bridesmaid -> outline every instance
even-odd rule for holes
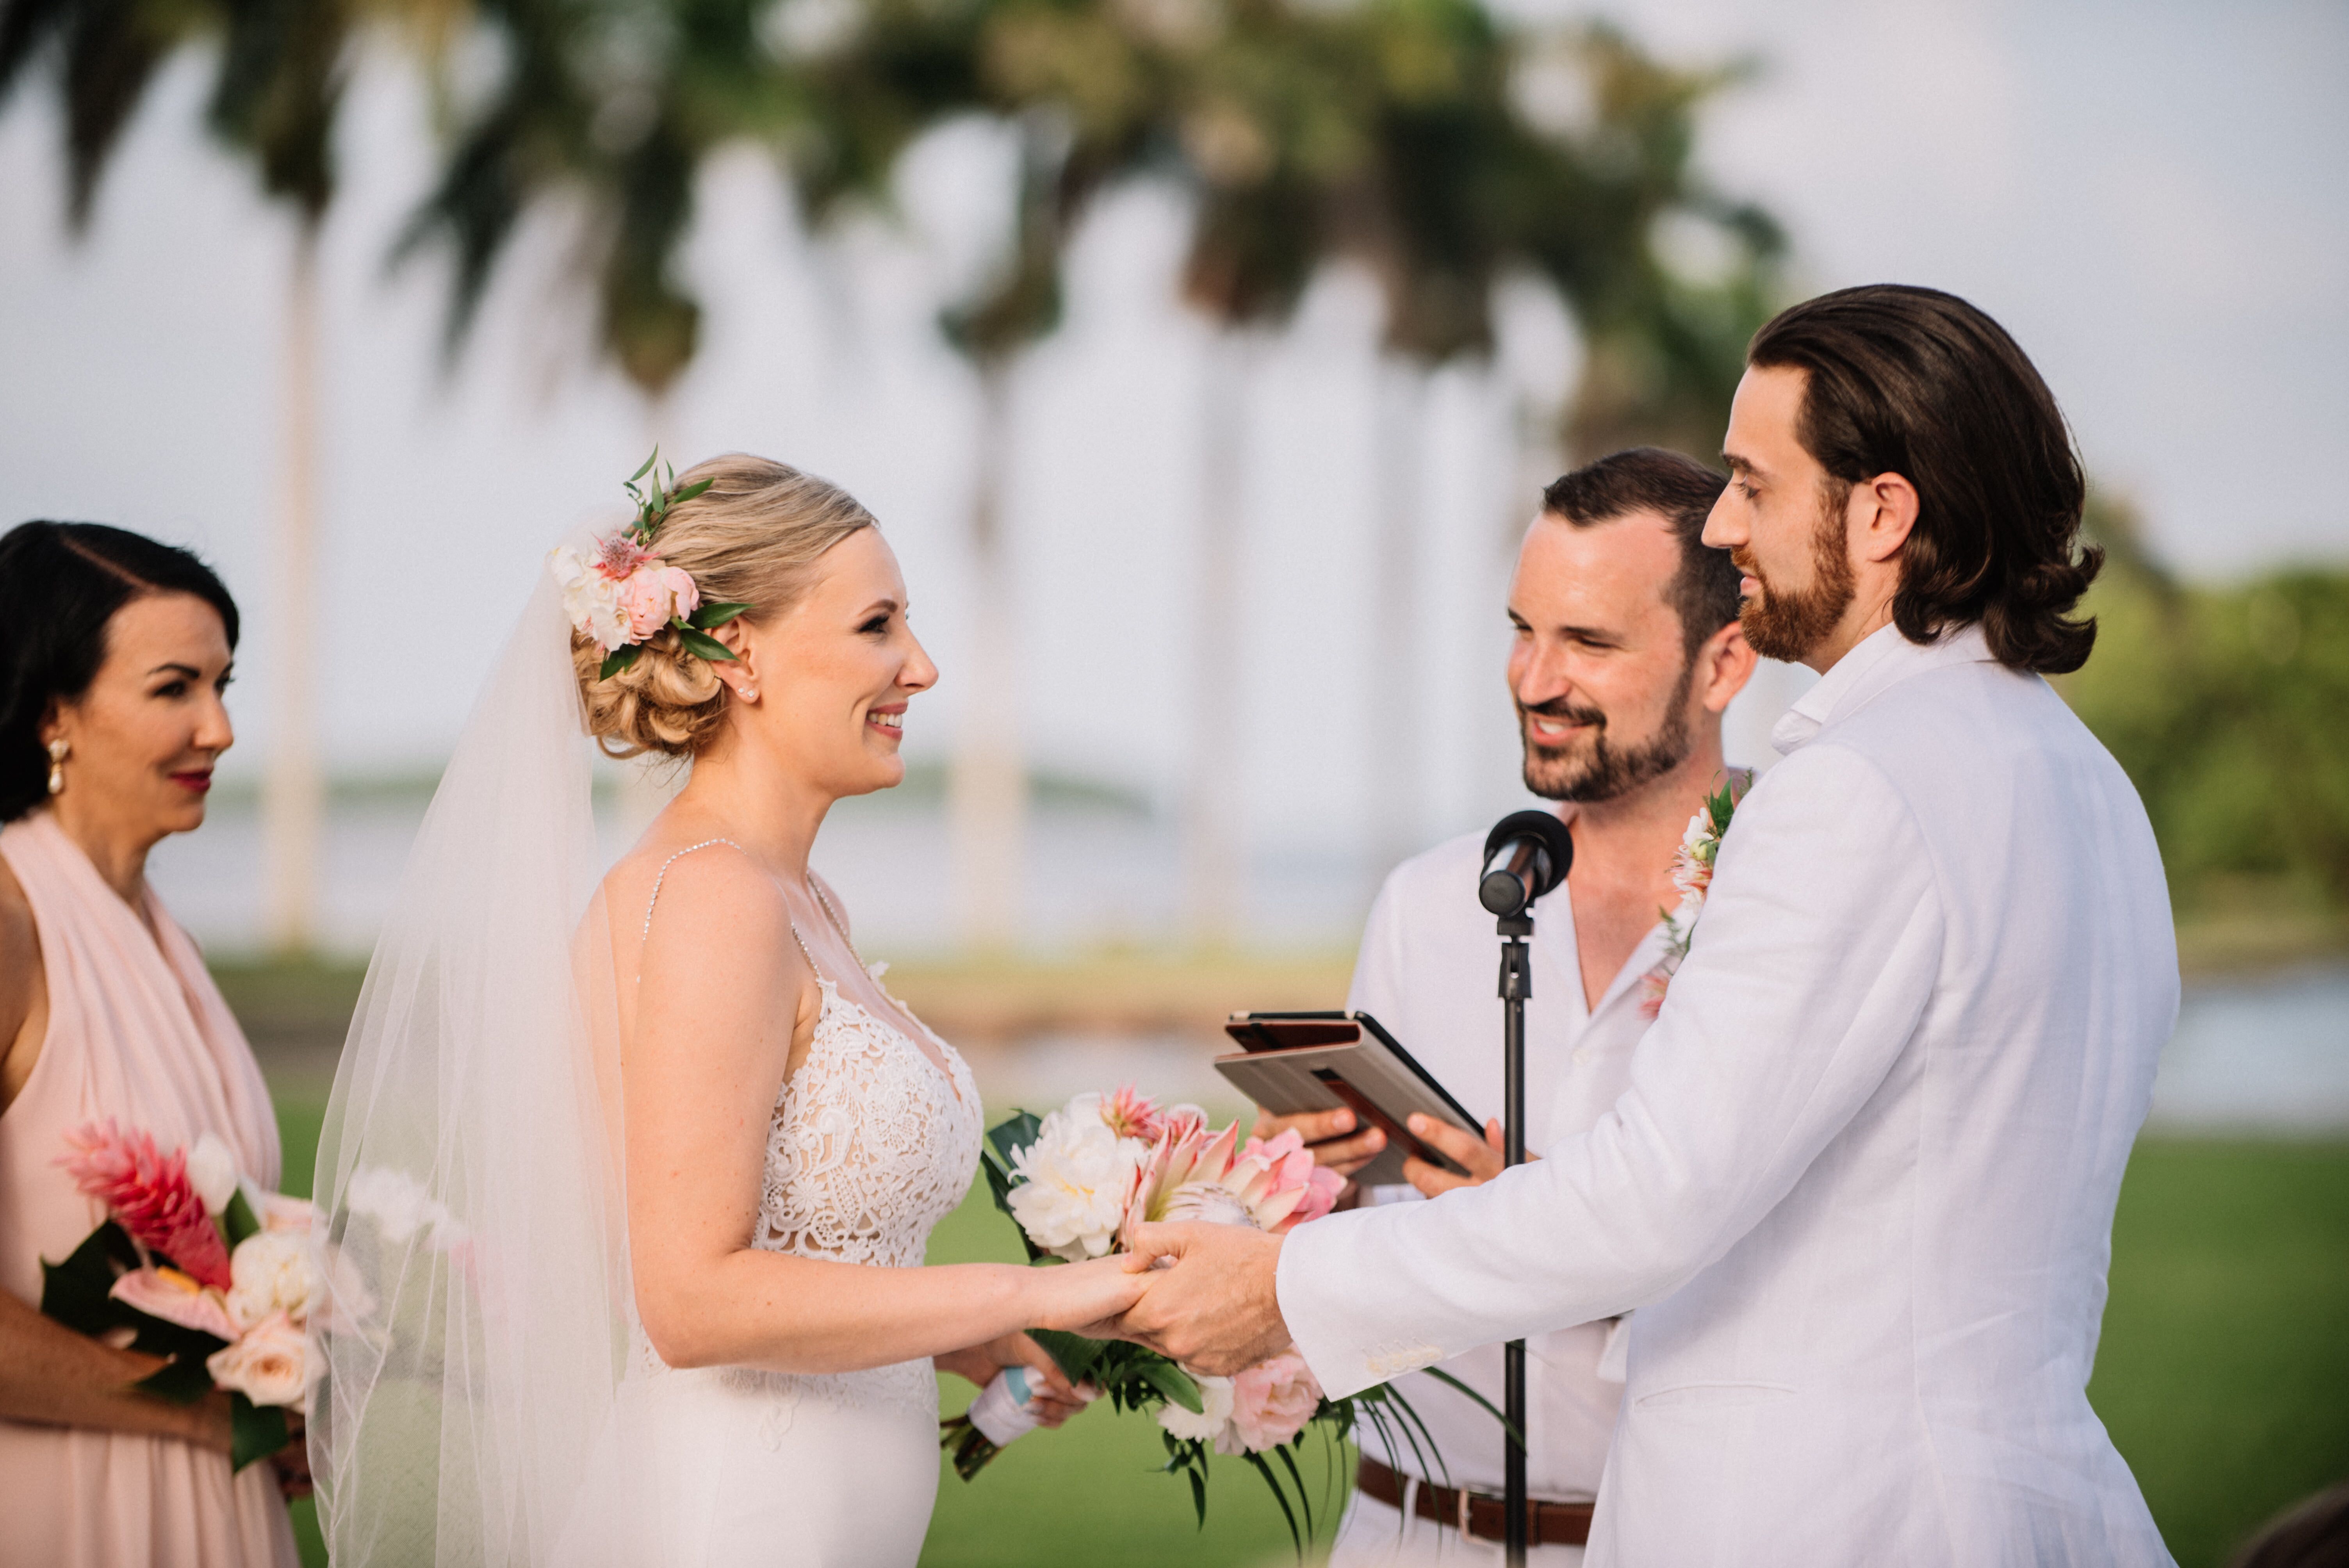
[[[109,526],[32,521],[0,536],[0,1562],[73,1568],[202,1568],[298,1563],[282,1490],[300,1486],[299,1449],[233,1476],[225,1397],[181,1407],[131,1390],[160,1361],[78,1335],[39,1315],[40,1259],[62,1260],[104,1216],[55,1165],[69,1130],[104,1117],[150,1131],[165,1149],[216,1132],[256,1181],[275,1186],[281,1154],[268,1093],[247,1043],[191,942],[144,881],[146,855],[163,836],[201,826],[213,765],[233,738],[222,697],[238,634],[237,608],[218,578],[192,554]]]

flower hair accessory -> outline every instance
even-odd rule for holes
[[[666,628],[674,628],[687,650],[709,661],[732,661],[736,655],[709,634],[752,607],[745,603],[703,602],[698,585],[685,570],[667,564],[655,550],[658,533],[671,508],[702,494],[713,482],[706,479],[678,489],[673,469],[661,469],[657,449],[624,485],[637,507],[637,518],[619,531],[598,541],[592,558],[563,546],[552,552],[550,570],[563,591],[564,607],[574,628],[605,651],[597,679],[608,679],[629,667],[640,655],[642,645]],[[650,475],[648,490],[636,483]]]

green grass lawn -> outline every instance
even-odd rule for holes
[[[2141,1144],[2130,1166],[2115,1229],[2111,1296],[2091,1398],[2137,1476],[2181,1568],[2218,1568],[2248,1532],[2284,1506],[2349,1472],[2349,1143],[2159,1141]],[[926,1568],[1030,1568],[1115,1562],[1123,1568],[1247,1568],[1292,1560],[1286,1527],[1260,1480],[1235,1460],[1215,1473],[1205,1532],[1195,1529],[1186,1487],[1155,1470],[1164,1458],[1154,1424],[1095,1407],[1061,1430],[1025,1438],[968,1484],[946,1469],[924,1557]],[[929,1257],[939,1263],[1017,1257],[1014,1234],[978,1190],[935,1234]],[[288,1191],[306,1191],[323,1107],[289,1096],[280,1101]],[[307,1504],[295,1511],[308,1563],[325,1563]],[[959,1410],[972,1390],[947,1378],[946,1409]]]
[[[2168,1141],[2141,1144],[2127,1173],[2115,1227],[2111,1294],[2090,1398],[2132,1468],[2180,1568],[2221,1564],[2250,1530],[2292,1501],[2349,1476],[2349,1144]]]

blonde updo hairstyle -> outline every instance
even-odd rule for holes
[[[677,476],[676,489],[709,480],[708,490],[669,509],[651,549],[664,562],[690,573],[704,602],[748,603],[744,620],[761,624],[791,607],[812,586],[819,560],[838,542],[877,522],[862,505],[834,484],[769,459],[730,453],[702,462]],[[574,629],[570,643],[588,732],[607,755],[623,758],[650,752],[684,759],[705,750],[720,730],[729,694],[709,662],[687,650],[673,625],[648,638],[634,663],[607,679],[597,678],[605,654],[593,639]]]

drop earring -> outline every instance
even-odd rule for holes
[[[66,787],[62,764],[70,752],[69,744],[63,737],[52,739],[46,748],[51,763],[47,782],[47,793],[53,797],[61,794]]]

